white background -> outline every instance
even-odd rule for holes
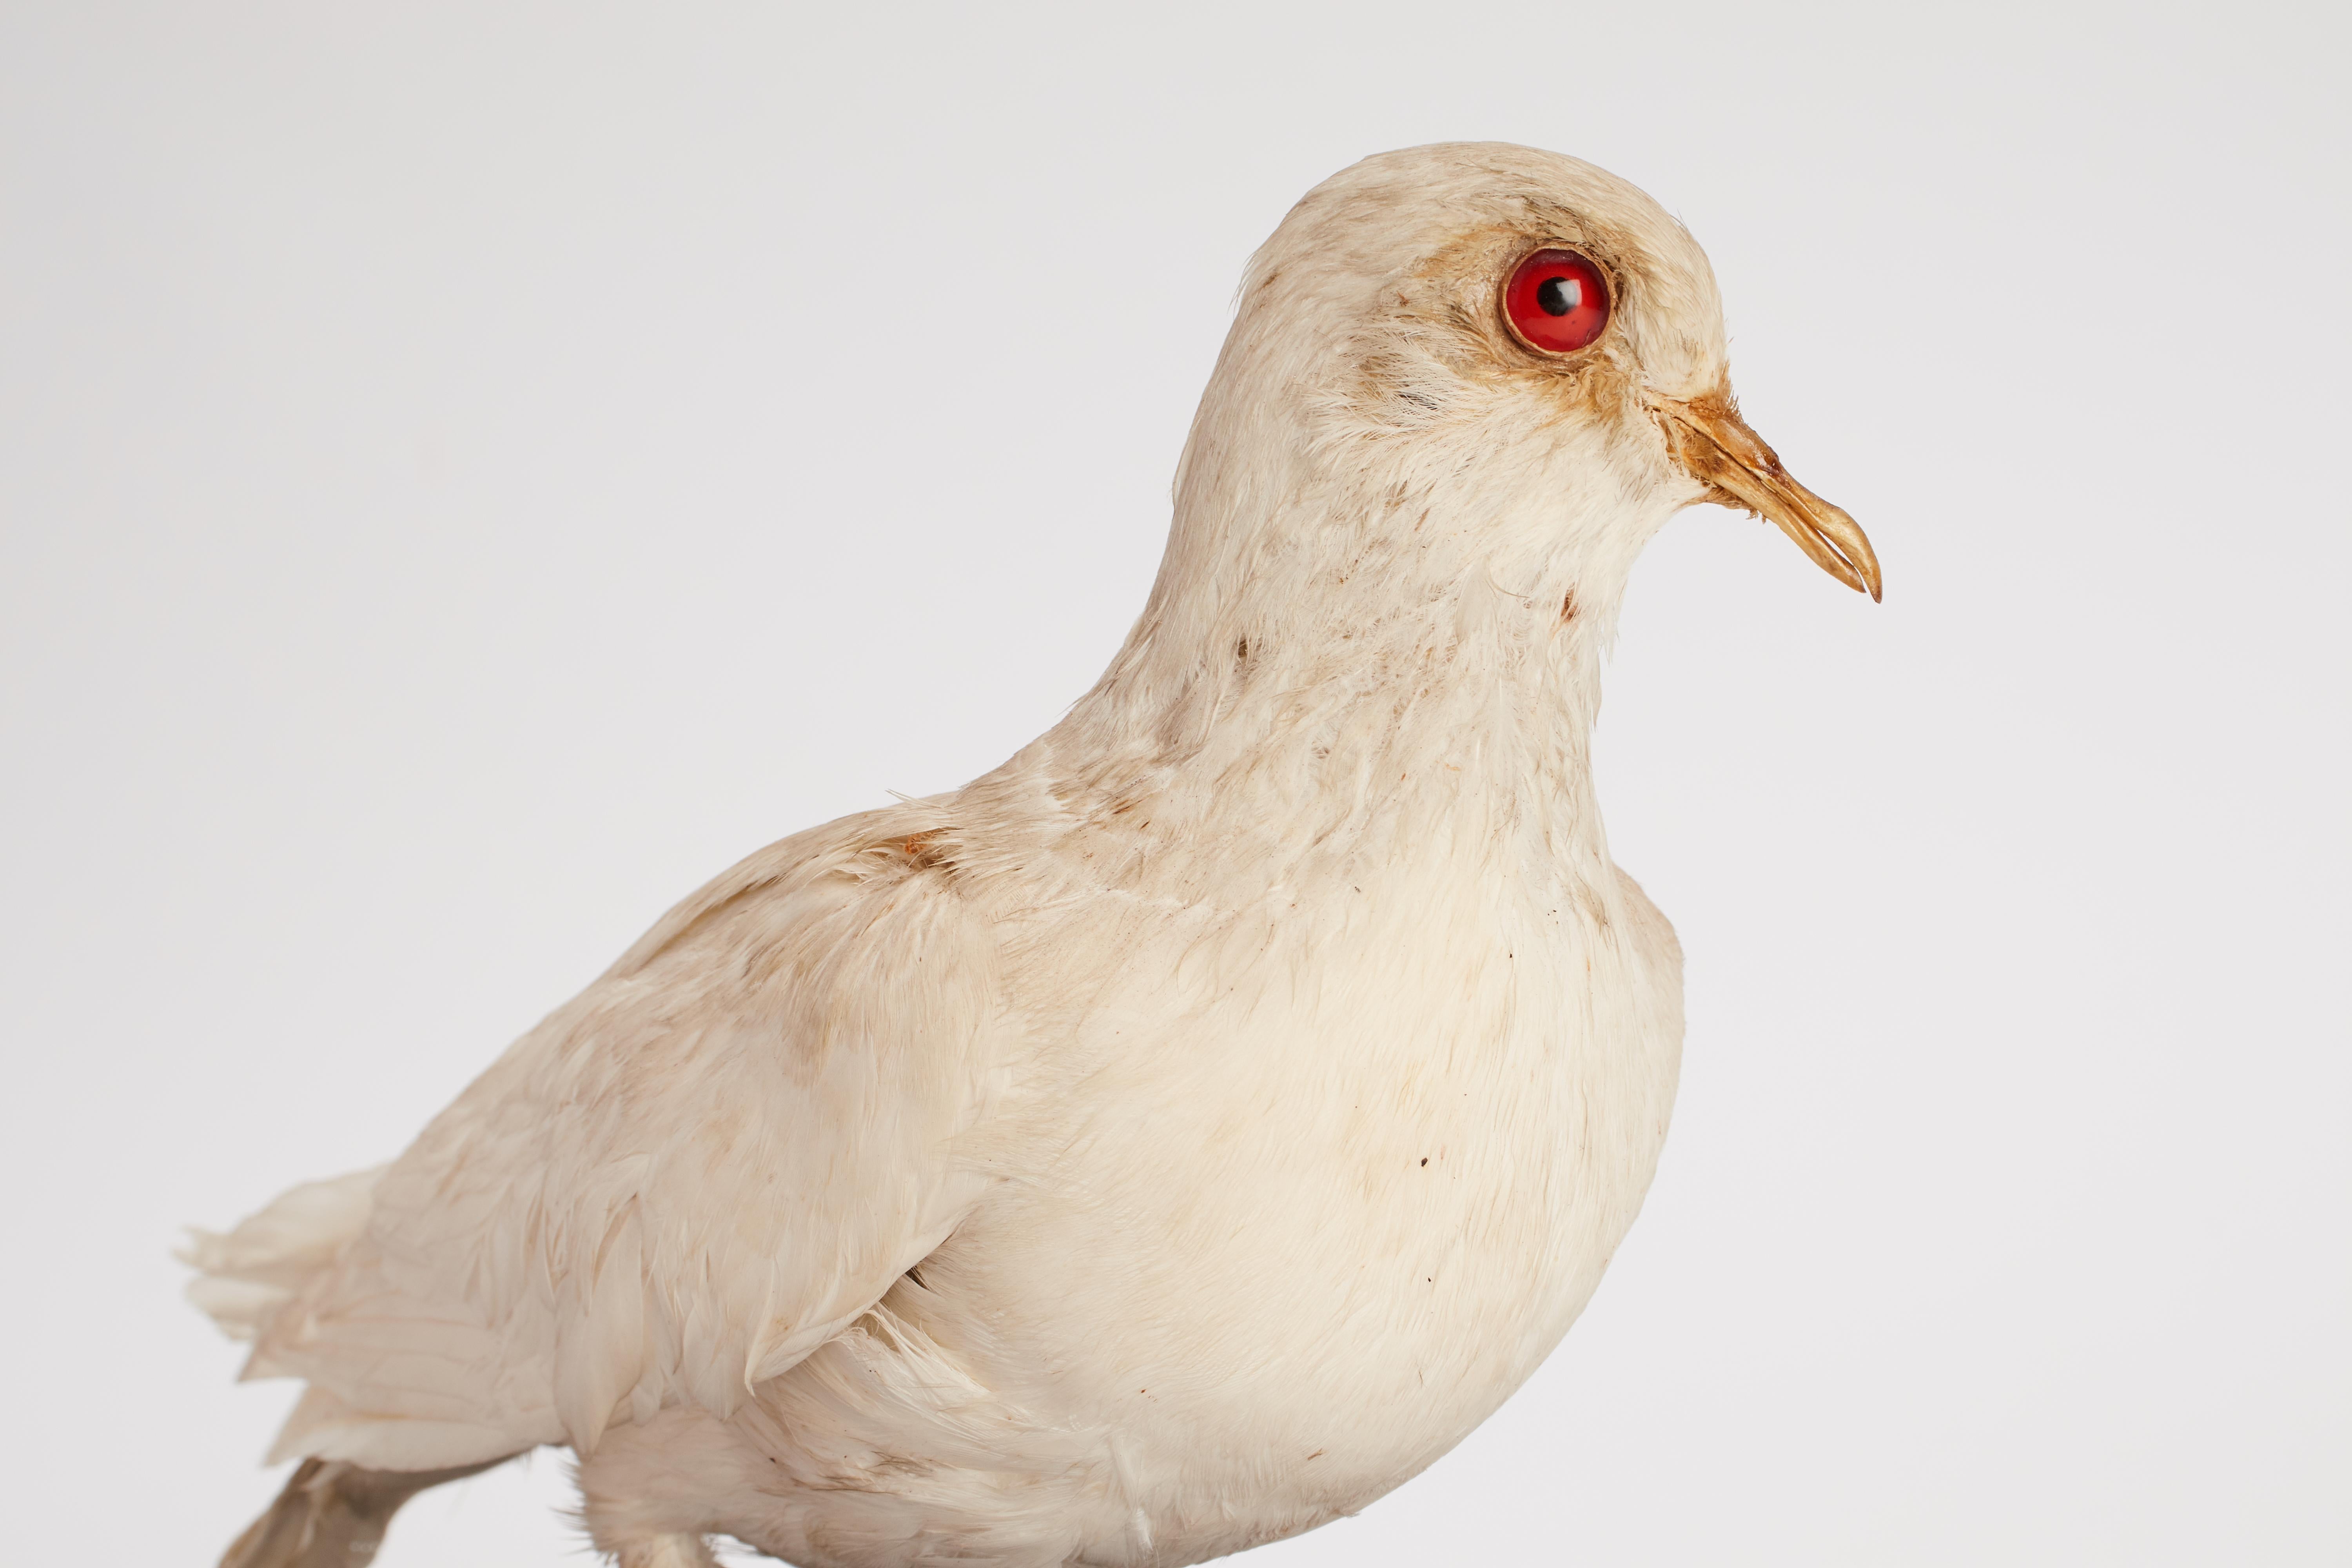
[[[177,1225],[229,1223],[292,1182],[385,1159],[483,1063],[707,875],[785,831],[983,772],[1090,684],[1139,605],[1164,533],[1167,482],[1244,258],[1308,185],[1373,150],[1488,137],[1571,151],[1640,182],[1694,226],[1723,279],[1745,409],[1796,470],[1870,529],[1889,587],[1874,608],[1754,521],[1699,510],[1667,530],[1634,578],[1600,738],[1613,849],[1676,921],[1690,957],[1690,1036],[1679,1119],[1646,1214],[1568,1344],[1494,1423],[1366,1517],[1263,1552],[1266,1564],[2340,1564],[2352,1550],[2352,1093],[2346,1026],[2346,26],[2336,6],[149,6],[14,0],[0,9],[0,738],[10,1561],[207,1562],[276,1486],[254,1466],[290,1391],[230,1385],[237,1354],[178,1300]],[[547,1457],[421,1502],[394,1531],[385,1568],[578,1563],[562,1463]]]

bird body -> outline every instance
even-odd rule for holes
[[[803,1566],[1197,1563],[1356,1510],[1444,1454],[1527,1378],[1577,1317],[1643,1200],[1664,1140],[1680,1055],[1680,954],[1666,921],[1607,856],[1588,762],[1601,656],[1639,547],[1680,506],[1779,476],[1706,434],[1723,379],[1720,319],[1703,255],[1647,197],[1586,164],[1518,148],[1441,147],[1368,160],[1310,195],[1258,257],[1180,471],[1171,548],[1146,612],[1102,680],[1049,732],[964,789],[841,820],[759,852],[674,910],[606,974],[517,1044],[388,1168],[298,1191],[199,1252],[199,1300],[257,1342],[249,1373],[308,1381],[278,1452],[362,1473],[450,1470],[553,1443],[574,1449],[591,1531],[625,1564],[706,1562],[700,1538],[726,1532]],[[1522,362],[1492,307],[1495,275],[1532,241],[1576,244],[1607,259],[1619,324],[1581,357]]]

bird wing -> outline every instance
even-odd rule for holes
[[[607,1426],[690,1400],[721,1414],[845,1328],[946,1236],[978,1196],[983,1180],[950,1158],[950,1142],[978,1113],[995,991],[993,940],[908,807],[835,823],[756,854],[677,908],[598,981],[516,1044],[381,1175],[364,1229],[263,1324],[247,1376],[295,1375],[310,1381],[277,1450],[399,1468],[459,1464],[562,1440],[587,1454]]]

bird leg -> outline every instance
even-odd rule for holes
[[[307,1458],[299,1466],[274,1503],[238,1537],[221,1560],[220,1568],[358,1568],[373,1560],[394,1514],[411,1498],[433,1487],[468,1477],[505,1462],[505,1458],[430,1471],[373,1470],[344,1462]]]
[[[616,1554],[616,1568],[719,1568],[704,1538],[692,1535],[669,1534],[619,1544]]]

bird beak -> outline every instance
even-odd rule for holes
[[[1665,429],[1675,458],[1690,475],[1709,488],[1709,500],[1741,508],[1775,523],[1817,564],[1844,584],[1878,600],[1883,596],[1880,568],[1865,534],[1848,513],[1820,498],[1788,474],[1777,455],[1740,417],[1727,387],[1686,401],[1654,397],[1651,403]]]

